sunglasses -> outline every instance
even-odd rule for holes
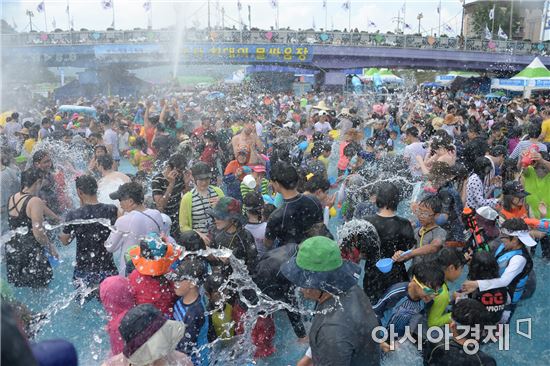
[[[437,291],[423,284],[414,276],[413,277],[413,281],[419,286],[420,286],[425,294],[430,296],[437,295],[441,294],[443,291],[443,289],[441,288],[437,290]]]

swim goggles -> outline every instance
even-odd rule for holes
[[[423,292],[427,295],[438,295],[442,293],[443,292],[443,288],[439,288],[437,291],[423,284],[419,281],[417,279],[414,275],[413,278],[412,278],[415,283],[422,288]]]

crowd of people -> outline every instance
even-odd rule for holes
[[[533,258],[539,245],[544,260],[550,259],[549,219],[550,191],[550,101],[543,98],[487,100],[474,96],[453,96],[442,90],[419,90],[392,100],[314,92],[298,97],[291,94],[255,94],[244,89],[228,89],[213,99],[202,93],[187,95],[165,92],[142,99],[111,97],[73,100],[74,105],[95,107],[98,116],[62,112],[52,105],[38,113],[13,113],[2,128],[1,170],[3,254],[6,275],[2,293],[2,357],[4,361],[4,317],[22,317],[23,300],[8,296],[10,287],[47,288],[55,275],[61,245],[75,245],[74,286],[85,301],[101,301],[109,320],[106,325],[112,353],[104,365],[206,365],[216,361],[216,349],[232,346],[235,338],[249,337],[255,348],[251,356],[258,360],[280,352],[273,344],[277,328],[273,313],[260,308],[262,295],[280,303],[290,322],[297,342],[309,346],[302,359],[287,361],[301,365],[378,365],[387,353],[396,352],[393,339],[376,337],[382,327],[399,337],[413,333],[413,342],[421,344],[425,365],[496,365],[495,359],[482,350],[470,352],[469,345],[486,343],[490,328],[511,322],[515,309],[534,293],[536,281]],[[431,344],[417,325],[450,329],[450,338]],[[86,161],[59,160],[55,145],[84,153]],[[301,308],[302,298],[315,303],[315,310]],[[46,223],[61,223],[61,230],[46,230]],[[243,289],[239,277],[244,273],[250,283]],[[74,348],[59,346],[74,358]],[[32,349],[37,360],[44,356]],[[15,312],[3,303],[13,303]],[[23,336],[20,347],[28,347]]]

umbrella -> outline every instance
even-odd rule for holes
[[[502,89],[516,91],[524,91],[524,97],[529,97],[532,90],[546,90],[550,89],[550,72],[540,60],[537,56],[525,69],[509,79],[491,79],[491,88],[498,89]]]

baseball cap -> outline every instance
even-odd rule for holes
[[[503,194],[506,195],[512,195],[520,198],[525,197],[530,194],[528,193],[530,192],[526,192],[520,182],[516,181],[512,181],[505,183],[503,187]]]
[[[135,202],[139,204],[144,201],[144,194],[142,186],[138,183],[134,182],[130,182],[119,186],[118,190],[110,194],[109,197],[114,200],[120,200],[130,198]]]

